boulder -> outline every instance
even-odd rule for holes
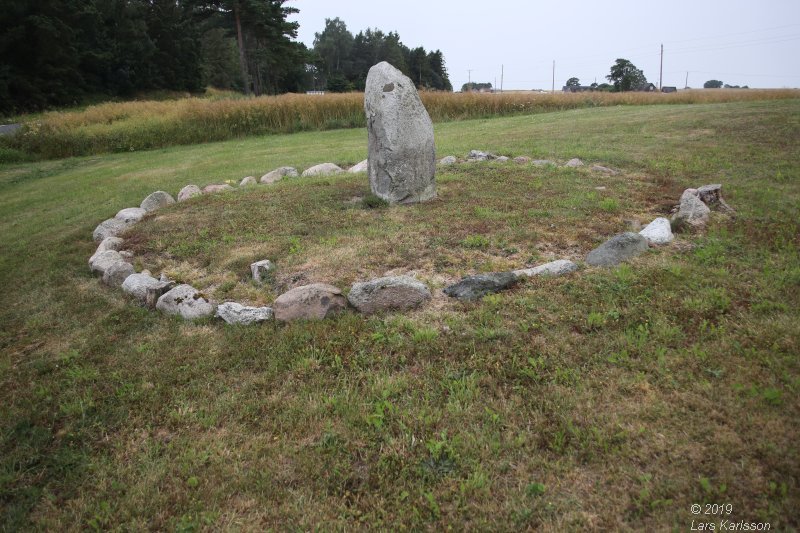
[[[448,287],[442,291],[448,296],[464,300],[476,300],[488,294],[502,291],[511,288],[518,280],[517,276],[512,272],[502,272],[498,273],[480,274],[466,277],[457,283]]]
[[[186,283],[175,287],[162,295],[158,300],[156,305],[156,309],[168,315],[178,315],[187,320],[192,320],[212,316],[216,310],[216,306],[209,301],[204,295]]]
[[[262,261],[255,262],[250,265],[253,280],[258,283],[262,283],[268,280],[275,268],[275,265],[269,260],[260,260]]]
[[[587,256],[586,261],[589,265],[596,266],[615,266],[640,254],[649,248],[647,240],[642,236],[636,233],[627,232],[616,235],[592,251]]]
[[[209,184],[202,189],[202,194],[210,194],[229,191],[236,190],[231,185],[227,184]]]
[[[122,284],[122,290],[133,297],[142,304],[146,304],[148,291],[150,289],[164,288],[170,285],[151,276],[149,272],[143,271],[142,273],[129,275]]]
[[[494,160],[497,162],[506,162],[510,160],[510,158],[506,156],[499,156]]]
[[[387,62],[382,62],[371,67],[367,76],[364,102],[367,121],[369,162],[368,175],[372,193],[391,204],[407,204],[427,201],[436,197],[435,174],[436,164],[433,125],[412,81]]]
[[[250,307],[234,302],[226,302],[219,305],[216,311],[215,316],[224,320],[227,324],[246,325],[268,321],[273,318],[273,310],[269,307]]]
[[[571,273],[578,269],[578,265],[571,261],[562,259],[543,264],[532,268],[516,270],[513,273],[519,278],[538,276],[559,276]]]
[[[721,196],[721,184],[713,184],[709,185],[704,185],[697,189],[697,194],[701,201],[706,204],[709,208],[721,211],[730,214],[735,213],[735,210],[729,206]]]
[[[584,166],[584,163],[578,158],[574,158],[570,160],[564,165],[565,167],[574,168]]]
[[[105,250],[95,254],[90,261],[90,270],[95,274],[102,277],[106,271],[115,263],[123,263],[125,260],[118,251],[112,250]]]
[[[442,158],[438,161],[438,165],[443,166],[447,166],[452,165],[457,163],[457,159],[455,156],[449,155],[451,156],[446,156]]]
[[[556,164],[554,161],[543,159],[539,160],[535,160],[531,161],[531,164],[535,166],[556,166]]]
[[[298,177],[298,171],[292,167],[288,167],[284,166],[269,172],[260,178],[260,183],[265,184],[271,184],[285,177]]]
[[[93,261],[98,253],[104,251],[109,250],[118,251],[122,249],[124,242],[122,238],[116,237],[108,237],[102,240],[97,248],[95,252],[90,258],[88,262],[90,266]]]
[[[111,218],[100,223],[93,232],[93,240],[99,243],[110,237],[115,237],[133,224],[132,222],[128,222],[117,218]]]
[[[348,296],[350,304],[364,314],[371,314],[390,311],[402,311],[419,307],[431,299],[431,293],[425,284],[409,276],[390,276],[353,284]]]
[[[670,243],[674,238],[671,228],[670,222],[667,218],[659,217],[654,220],[638,233],[641,235],[651,244],[657,245]]]
[[[186,201],[190,198],[202,195],[201,189],[197,185],[191,184],[182,188],[178,194],[177,201],[180,202]]]
[[[345,310],[347,306],[347,301],[338,288],[327,284],[315,283],[292,289],[278,297],[273,304],[274,315],[277,321],[287,322],[299,319],[322,319]]]
[[[121,220],[129,224],[135,223],[141,220],[147,213],[147,211],[141,208],[132,207],[134,208],[126,208],[121,210],[116,214],[114,218]]]
[[[257,181],[255,177],[251,176],[247,176],[240,181],[239,186],[240,187],[244,187],[254,185],[258,184],[257,183]]]
[[[130,263],[122,261],[111,264],[105,271],[102,276],[102,281],[107,285],[114,287],[120,287],[123,283],[130,275],[135,273],[135,269]]]
[[[710,209],[700,198],[697,189],[686,189],[681,196],[678,211],[671,219],[672,226],[677,229],[681,229],[687,227],[690,229],[700,229],[704,228],[708,221],[710,213]]]
[[[324,176],[336,174],[344,172],[344,170],[338,166],[332,163],[323,163],[311,167],[307,169],[303,172],[301,176],[305,177]]]
[[[356,173],[367,172],[368,170],[368,159],[366,159],[358,163],[349,169],[348,170],[349,173]]]
[[[495,155],[491,153],[478,150],[471,150],[467,156],[467,161],[484,161],[496,159]]]
[[[175,203],[174,197],[163,191],[156,191],[147,196],[142,202],[140,206],[143,209],[147,212],[150,212],[174,203]]]
[[[514,163],[523,164],[531,162],[531,158],[526,156],[518,156],[513,158]]]

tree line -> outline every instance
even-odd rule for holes
[[[367,69],[378,61],[389,60],[421,86],[451,91],[442,52],[427,52],[422,48],[410,49],[401,43],[398,33],[366,30],[353,37],[339,19],[327,21],[312,50],[296,40],[298,24],[286,19],[298,9],[284,5],[288,0],[16,0],[4,2],[0,14],[0,113],[31,111],[162,90],[198,93],[208,86],[258,95],[324,89],[333,91],[363,89]]]
[[[420,88],[453,91],[447,72],[443,53],[439,50],[428,52],[422,47],[410,48],[403,44],[398,33],[394,32],[385,33],[378,29],[365,29],[354,36],[347,28],[346,23],[338,18],[326,19],[323,31],[315,34],[313,51],[318,59],[313,68],[313,73],[316,87],[334,92],[341,92],[351,90],[364,90],[367,74],[370,67],[381,61],[388,61],[411,79]]]

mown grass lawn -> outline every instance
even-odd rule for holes
[[[564,161],[574,157],[622,170],[619,175],[508,164],[465,164],[439,172],[439,199],[413,207],[367,209],[356,199],[368,193],[365,175],[293,180],[195,200],[165,209],[136,227],[129,237],[142,265],[208,287],[215,297],[268,303],[296,274],[342,287],[390,271],[414,271],[435,288],[468,273],[526,266],[561,257],[580,259],[604,238],[667,212],[685,187],[717,182],[738,216],[715,216],[705,235],[686,235],[617,269],[583,269],[568,278],[532,280],[510,291],[466,305],[437,297],[428,308],[409,314],[366,318],[352,313],[321,322],[233,329],[215,322],[185,323],[143,310],[89,276],[93,226],[155,190],[241,179],[285,164],[302,168],[325,161],[351,165],[367,156],[364,130],[342,130],[0,167],[0,523],[4,529],[400,529],[690,529],[693,503],[731,503],[735,521],[770,522],[773,531],[797,528],[800,503],[800,253],[800,100],[706,105],[604,108],[436,125],[438,154],[463,155],[471,148]],[[246,282],[249,261],[274,257],[279,267],[274,286],[260,289]]]

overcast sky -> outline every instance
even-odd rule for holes
[[[603,83],[616,58],[627,58],[644,72],[649,81],[659,85],[660,44],[664,44],[663,85],[684,87],[687,74],[689,87],[700,87],[711,78],[728,84],[755,87],[800,87],[800,0],[564,0],[487,0],[438,1],[434,0],[292,0],[288,3],[301,11],[291,19],[300,22],[299,40],[312,47],[315,33],[323,31],[325,18],[341,18],[353,35],[369,27],[398,32],[404,44],[412,48],[422,45],[427,51],[439,49],[444,53],[450,79],[456,91],[469,80],[501,85],[501,68],[504,64],[504,89],[551,89],[552,67],[555,60],[555,84],[558,89],[571,77],[578,77],[582,84]]]

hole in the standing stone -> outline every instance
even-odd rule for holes
[[[394,90],[394,83],[390,83],[383,86],[383,92],[390,92]]]

